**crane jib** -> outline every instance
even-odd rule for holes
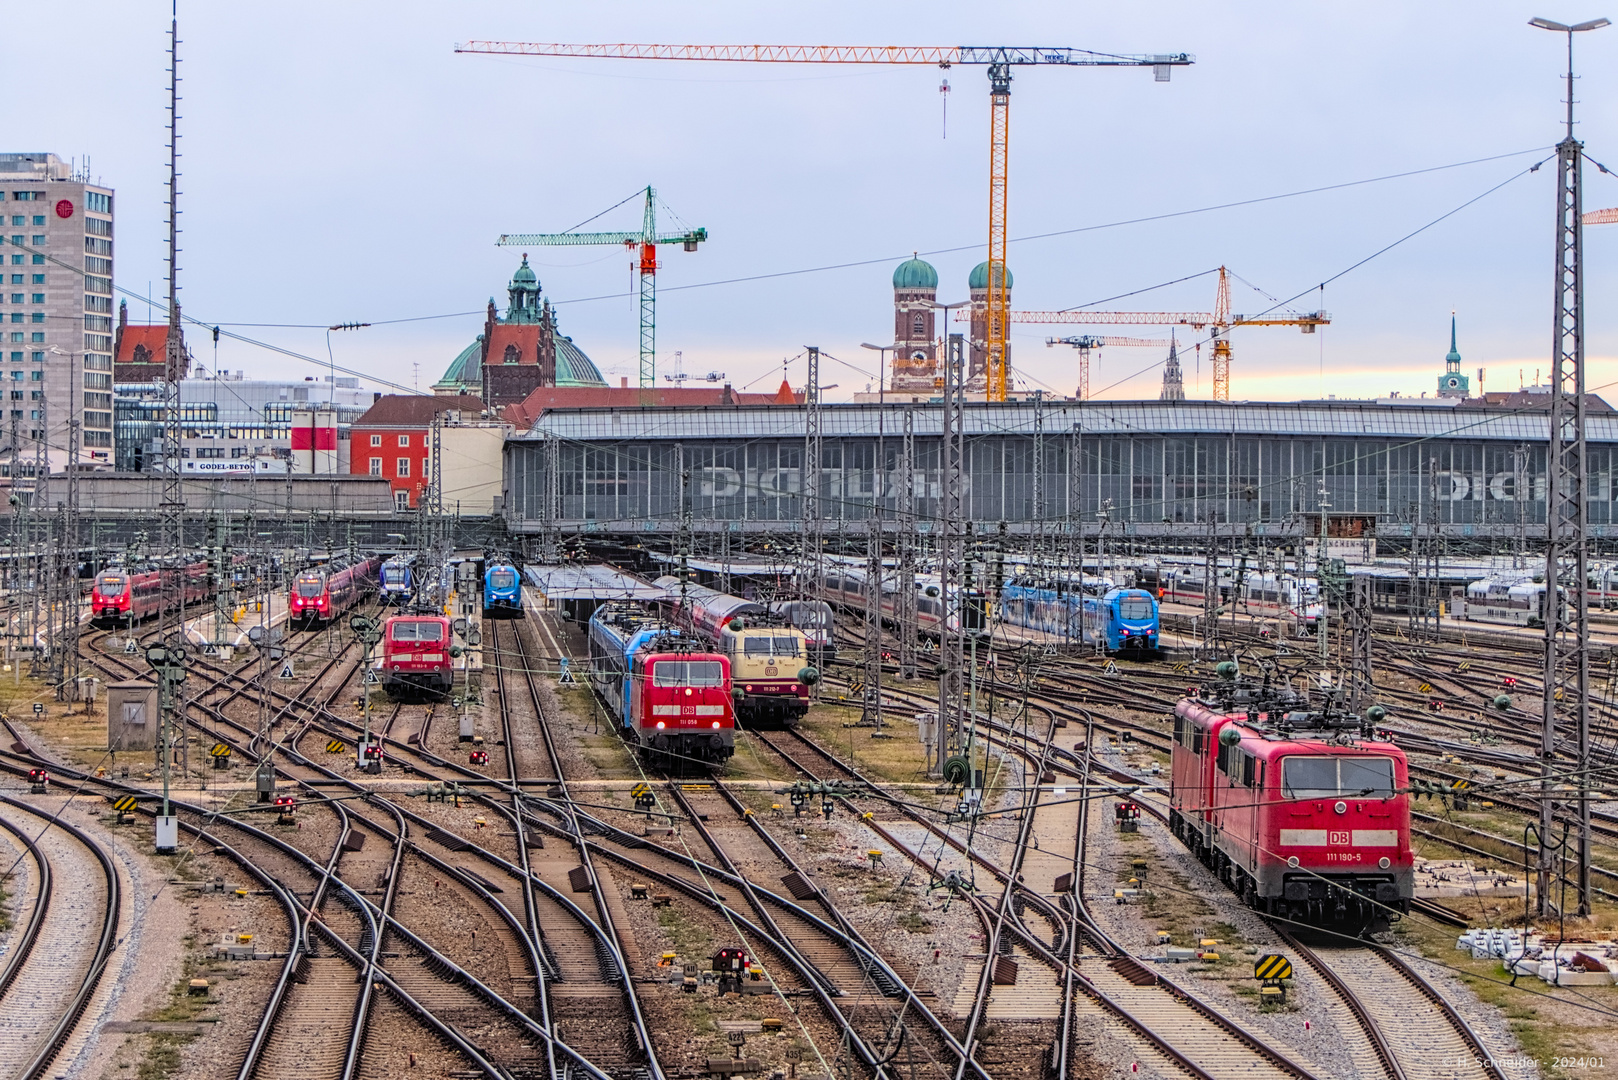
[[[457,52],[512,55],[739,62],[891,64],[934,65],[948,67],[955,64],[996,65],[1141,66],[1159,67],[1192,65],[1196,59],[1190,54],[1117,54],[1064,47],[996,47],[744,45],[583,44],[487,41],[471,41],[455,46]]]

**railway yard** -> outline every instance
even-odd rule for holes
[[[14,1076],[331,1077],[1178,1077],[1415,1078],[1573,1076],[1615,1051],[1613,979],[1564,958],[1613,960],[1618,907],[1618,805],[1595,805],[1592,915],[1542,917],[1529,908],[1536,850],[1524,847],[1537,777],[1535,695],[1537,655],[1532,635],[1475,631],[1462,640],[1415,640],[1393,625],[1373,637],[1380,731],[1407,759],[1413,892],[1364,926],[1319,925],[1299,908],[1248,903],[1182,841],[1184,805],[1172,790],[1179,700],[1230,675],[1215,660],[1276,672],[1314,642],[1278,635],[1273,618],[1226,619],[1215,651],[1195,647],[1187,611],[1162,604],[1162,655],[1139,660],[992,623],[974,669],[966,775],[931,776],[924,729],[938,705],[932,646],[921,643],[921,676],[907,681],[884,652],[879,699],[863,686],[864,624],[840,610],[826,644],[835,648],[798,724],[738,724],[723,764],[684,769],[623,733],[585,625],[530,586],[522,611],[455,631],[477,644],[449,694],[395,694],[370,683],[359,620],[398,620],[361,589],[355,615],[287,632],[282,658],[189,656],[169,754],[107,751],[110,703],[57,703],[32,679],[0,680],[6,714],[0,845],[10,866],[0,938],[1,1071]],[[84,626],[81,664],[111,688],[151,676],[157,623]],[[165,782],[179,836],[164,854],[152,848]],[[1493,933],[1516,949],[1457,949],[1459,936]],[[1597,723],[1611,737],[1610,672],[1604,667]]]

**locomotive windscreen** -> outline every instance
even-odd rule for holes
[[[117,597],[123,592],[125,585],[123,579],[113,577],[111,578],[103,578],[99,583],[100,594],[105,597]]]
[[[772,656],[795,657],[799,655],[798,638],[784,635],[756,635],[744,638],[744,655],[748,657],[767,657]]]
[[[493,587],[503,589],[515,586],[516,578],[514,571],[504,570],[491,571],[489,577],[490,583]]]
[[[382,584],[403,584],[406,580],[408,573],[408,569],[401,566],[383,566],[381,576]]]
[[[652,669],[653,685],[660,687],[719,687],[723,685],[722,666],[718,661],[683,661],[663,660],[655,662]]]
[[[295,585],[298,595],[306,598],[319,596],[323,590],[323,581],[318,577],[300,578]]]
[[[391,629],[391,636],[393,641],[420,641],[435,642],[443,639],[443,625],[436,622],[396,622]]]
[[[1336,798],[1342,796],[1383,798],[1393,796],[1394,760],[1384,757],[1316,757],[1288,756],[1282,760],[1283,796],[1291,798]]]
[[[1119,606],[1120,617],[1126,620],[1137,621],[1151,620],[1152,616],[1152,601],[1146,596],[1126,596],[1120,599]]]

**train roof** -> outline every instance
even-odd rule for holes
[[[757,602],[687,582],[682,583],[679,578],[669,575],[656,579],[653,584],[662,589],[668,599],[676,601],[683,597],[718,620],[740,614],[765,614],[769,611],[766,606]]]

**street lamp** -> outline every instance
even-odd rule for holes
[[[879,404],[883,403],[884,399],[885,386],[884,379],[887,362],[886,356],[887,352],[897,352],[899,345],[882,346],[870,343],[861,343],[862,348],[879,352]]]
[[[1567,34],[1568,69],[1566,77],[1567,81],[1566,120],[1568,139],[1573,137],[1573,65],[1572,58],[1574,33],[1596,30],[1610,25],[1610,20],[1603,17],[1569,25],[1541,17],[1536,17],[1528,21],[1530,26]]]
[[[949,363],[948,356],[948,340],[949,336],[947,328],[950,311],[956,309],[969,306],[974,302],[970,299],[947,304],[929,300],[929,305],[943,313],[942,318],[945,330],[943,338],[943,359],[946,366],[945,374],[947,391],[949,372],[947,367]],[[966,372],[962,371],[961,376],[962,393],[964,397],[966,378]],[[962,360],[969,367],[969,355]]]

